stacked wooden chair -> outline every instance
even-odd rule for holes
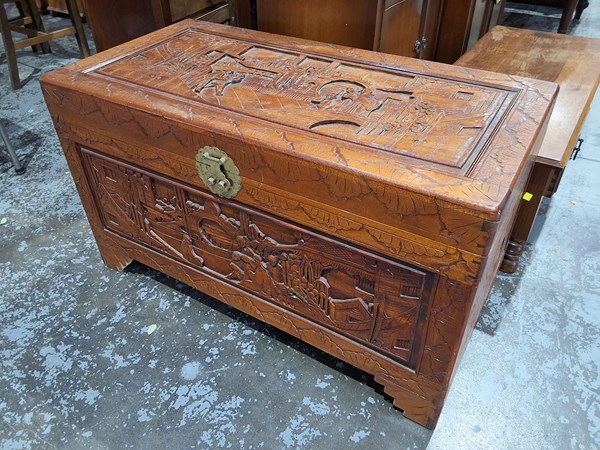
[[[81,18],[75,0],[65,0],[67,8],[72,25],[52,32],[46,32],[35,0],[0,0],[0,29],[4,46],[9,71],[9,75],[13,89],[19,89],[21,85],[17,62],[17,51],[31,46],[34,52],[40,51],[44,53],[50,52],[48,41],[73,34],[76,38],[83,58],[89,56],[90,52],[83,28]],[[14,18],[9,18],[6,9],[6,4],[14,4],[19,14]],[[17,40],[12,39],[14,34],[24,35],[25,38]]]

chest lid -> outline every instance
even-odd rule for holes
[[[461,210],[488,221],[497,220],[533,150],[549,114],[557,87],[550,83],[308,41],[190,20],[182,22],[46,75],[42,81],[46,90],[64,88],[137,111],[147,112],[167,120],[242,142],[259,152],[265,165],[271,159],[288,160],[285,170],[275,173],[241,167],[242,188],[254,184],[274,185],[294,171],[307,173],[298,177],[307,183],[290,183],[283,189],[315,201],[328,202],[332,189],[320,185],[345,183],[350,209],[360,216],[367,206],[357,208],[349,203],[376,191],[383,196],[392,191],[412,193],[419,198]],[[407,205],[396,199],[385,207],[406,215]],[[343,209],[345,200],[339,196],[330,201]],[[101,112],[102,120],[110,121],[110,113]],[[325,181],[322,169],[335,176]],[[404,201],[417,209],[414,198]],[[192,159],[198,148],[188,149]]]

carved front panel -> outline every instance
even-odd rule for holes
[[[431,292],[433,275],[352,247],[346,244],[230,202],[224,201],[137,168],[116,162],[86,150],[82,150],[84,163],[104,225],[108,229],[136,242],[150,247],[181,262],[209,273],[216,278],[239,287],[367,345],[375,348],[410,366],[414,365],[422,336],[420,332]]]
[[[122,79],[148,89],[161,91],[237,113],[255,117],[279,124],[315,133],[315,139],[322,135],[366,146],[378,151],[389,152],[423,160],[446,169],[466,173],[470,165],[485,148],[486,136],[493,134],[502,121],[505,112],[516,96],[515,91],[502,87],[472,83],[435,76],[334,59],[287,49],[280,49],[189,30],[144,50],[96,69],[96,73],[112,78]]]

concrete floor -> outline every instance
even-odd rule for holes
[[[543,205],[533,238],[517,274],[498,277],[458,371],[436,430],[431,432],[405,419],[382,394],[370,377],[165,276],[136,264],[121,273],[107,269],[100,259],[39,90],[38,74],[78,58],[71,38],[53,42],[54,55],[20,54],[21,70],[30,80],[19,92],[10,91],[4,53],[0,48],[0,115],[27,170],[26,175],[16,176],[0,143],[0,222],[0,282],[0,449],[43,448],[130,448],[339,449],[344,448],[407,449],[586,449],[600,448],[600,199],[600,98],[595,101],[582,134],[586,141],[578,160],[570,162],[557,195]],[[595,0],[572,30],[572,34],[600,37],[600,3]],[[558,15],[524,20],[520,13],[508,12],[509,23],[553,31],[558,26]]]

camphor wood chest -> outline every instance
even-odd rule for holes
[[[535,152],[555,95],[556,85],[529,80],[199,22],[186,21],[43,76],[43,92],[105,263],[119,270],[135,259],[193,286],[374,375],[406,416],[426,426],[434,427],[452,377],[498,268]]]

